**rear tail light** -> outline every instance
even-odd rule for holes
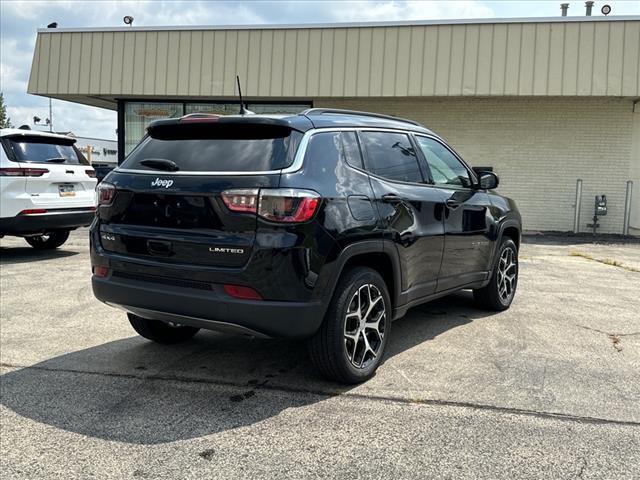
[[[106,206],[111,205],[115,196],[116,190],[115,186],[111,184],[102,182],[98,185],[97,190],[97,202],[98,206]]]
[[[92,178],[96,178],[96,174],[95,170],[91,169],[84,170],[87,175],[88,176]]]
[[[47,213],[47,210],[45,209],[25,209],[20,212],[21,215],[26,215],[43,214]]]
[[[226,294],[232,297],[240,299],[255,300],[262,300],[261,296],[258,292],[253,289],[249,287],[227,284],[224,285],[224,290]]]
[[[310,220],[318,208],[321,199],[320,195],[313,191],[297,189],[235,189],[222,192],[222,198],[228,209],[234,212],[254,213],[270,221],[285,223],[298,223]]]
[[[50,171],[45,168],[0,168],[0,176],[10,176],[35,177],[39,177]]]
[[[258,195],[258,189],[235,189],[222,192],[222,198],[228,209],[234,212],[257,213]]]
[[[277,222],[292,223],[305,222],[312,218],[319,204],[320,196],[315,192],[305,190],[293,189],[261,189],[258,213],[262,218]]]
[[[109,273],[109,271],[108,267],[104,266],[94,266],[93,268],[93,272],[95,276],[103,278],[108,277]]]

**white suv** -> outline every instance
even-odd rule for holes
[[[0,237],[7,235],[20,236],[36,249],[50,249],[59,247],[67,240],[70,230],[91,224],[95,214],[95,190],[96,184],[95,171],[74,145],[75,140],[71,137],[26,129],[0,129],[0,212]]]

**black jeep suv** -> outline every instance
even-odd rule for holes
[[[521,220],[514,202],[492,192],[499,182],[492,172],[475,173],[439,136],[412,121],[368,113],[315,108],[293,116],[246,115],[230,116],[193,115],[151,123],[146,137],[98,187],[98,213],[91,229],[92,285],[97,299],[125,310],[134,329],[143,337],[166,344],[190,339],[200,328],[258,336],[309,338],[310,357],[325,376],[349,384],[369,379],[382,361],[393,321],[403,316],[408,308],[461,289],[471,289],[480,305],[499,311],[510,307],[517,283]]]

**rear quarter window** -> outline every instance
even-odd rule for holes
[[[341,159],[345,161],[350,165],[358,168],[362,168],[362,161],[356,137],[354,132],[318,132],[312,136],[307,147],[305,155],[305,164],[307,168],[312,168],[321,165],[325,168],[331,168]]]
[[[123,169],[156,170],[142,164],[143,160],[156,159],[165,159],[174,162],[181,171],[240,172],[258,172],[282,169],[292,164],[302,136],[301,132],[281,127],[269,127],[209,126],[184,125],[165,128],[146,137],[131,153],[122,164]]]

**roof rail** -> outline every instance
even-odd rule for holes
[[[375,113],[351,110],[343,109],[319,108],[311,108],[299,113],[305,116],[311,115],[334,114],[338,114],[360,116],[365,116],[390,120],[408,123],[414,125],[422,127],[420,123],[415,121],[399,117]]]

